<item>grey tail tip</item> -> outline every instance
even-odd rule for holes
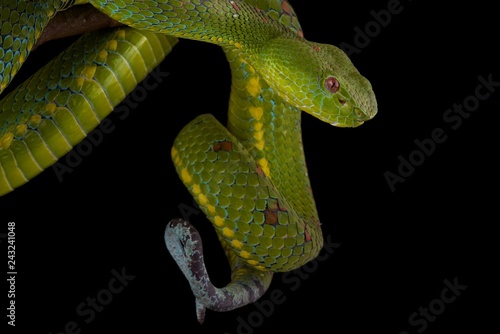
[[[205,319],[206,308],[205,307],[197,298],[196,300],[196,311],[198,322],[202,325]]]

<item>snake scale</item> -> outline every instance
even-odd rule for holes
[[[329,124],[340,127],[357,127],[377,114],[377,104],[371,84],[357,70],[343,51],[334,46],[311,42],[305,39],[295,11],[286,0],[116,0],[66,1],[62,0],[28,1],[0,0],[0,92],[4,90],[18,71],[51,18],[66,7],[88,3],[125,26],[83,35],[73,44],[0,101],[0,195],[5,195],[33,178],[68,152],[102,121],[171,50],[180,37],[216,44],[223,48],[231,70],[232,77],[227,126],[223,126],[210,114],[199,115],[182,129],[173,143],[171,154],[178,175],[214,227],[231,266],[231,283],[219,289],[211,283],[204,264],[201,238],[194,227],[182,219],[174,219],[167,224],[165,238],[166,246],[188,280],[195,296],[198,321],[203,322],[206,309],[226,311],[251,303],[263,295],[270,284],[274,272],[290,271],[315,258],[322,247],[323,237],[305,162],[301,131],[301,111],[306,112]]]

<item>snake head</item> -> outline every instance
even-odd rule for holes
[[[257,56],[259,72],[273,89],[290,104],[332,125],[340,127],[356,127],[373,118],[377,112],[377,102],[370,82],[360,74],[346,54],[340,49],[331,45],[310,42],[302,38],[284,38],[280,37],[270,41]]]

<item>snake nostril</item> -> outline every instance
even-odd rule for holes
[[[369,116],[363,112],[360,108],[355,108],[354,111],[354,113],[357,119],[361,121],[365,121],[365,120],[369,119]]]
[[[346,104],[346,100],[338,99],[338,100],[341,105],[345,105]]]

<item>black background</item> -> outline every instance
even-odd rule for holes
[[[122,120],[115,114],[109,117],[115,127],[60,183],[52,168],[0,200],[1,232],[6,231],[8,221],[16,221],[16,329],[20,332],[60,333],[73,320],[82,333],[162,332],[183,331],[194,333],[246,333],[297,332],[303,330],[339,333],[383,332],[388,333],[451,333],[467,329],[482,333],[495,313],[485,302],[496,288],[488,271],[499,264],[491,260],[497,198],[497,125],[493,118],[500,106],[499,91],[483,102],[454,130],[443,118],[448,109],[471,99],[480,83],[478,76],[500,82],[498,30],[493,9],[469,2],[438,6],[424,1],[401,1],[401,11],[362,45],[355,35],[376,21],[371,13],[386,9],[390,1],[331,1],[293,1],[307,39],[337,45],[347,43],[360,49],[350,57],[355,65],[372,82],[380,111],[375,118],[355,130],[330,127],[306,114],[303,118],[303,137],[311,180],[325,236],[338,244],[334,253],[311,269],[307,277],[292,274],[293,283],[276,274],[269,291],[282,292],[282,303],[269,306],[270,294],[261,299],[269,307],[263,312],[254,304],[225,314],[208,311],[204,325],[197,324],[193,299],[189,286],[164,246],[163,233],[167,221],[182,214],[180,208],[193,208],[192,200],[173,170],[169,149],[180,128],[197,115],[208,112],[225,122],[230,83],[228,66],[220,47],[182,39],[159,68],[168,77]],[[201,214],[191,211],[190,219],[203,235],[208,269],[217,285],[227,283],[229,272],[211,226]],[[446,139],[392,191],[384,175],[387,171],[398,174],[399,159],[417,155],[415,140],[428,141],[436,128],[443,129]],[[92,319],[77,314],[77,306],[107,287],[115,270],[121,272],[136,277]],[[446,279],[468,287],[432,321],[409,324],[409,317],[420,308],[438,304]]]

